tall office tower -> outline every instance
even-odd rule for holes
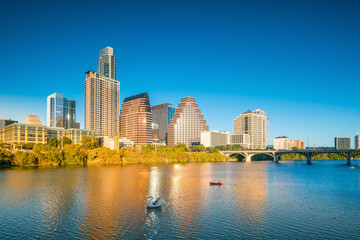
[[[135,143],[135,146],[150,144],[152,143],[152,116],[149,98],[147,92],[125,98],[122,107],[120,115],[120,132],[121,136],[131,140]]]
[[[267,145],[267,116],[265,112],[258,109],[254,111],[249,111],[245,112],[233,120],[233,131],[235,135],[242,134],[250,134],[250,148],[255,149],[265,149]]]
[[[357,133],[357,135],[355,135],[355,142],[354,140],[355,144],[355,147],[354,147],[356,150],[360,150],[360,133]]]
[[[105,76],[106,77],[113,79],[116,79],[116,62],[115,57],[113,54],[113,48],[109,47],[107,47],[100,51],[100,56],[98,60],[98,65],[97,72]]]
[[[76,113],[75,106],[76,106],[75,101],[69,100],[65,98],[64,98],[63,94],[59,93],[54,93],[47,97],[47,126],[52,127],[59,127],[67,129],[70,128],[75,128],[76,117]]]
[[[170,125],[170,120],[172,119],[175,112],[175,108],[170,106],[172,105],[168,103],[157,105],[151,107],[152,113],[152,117],[153,123],[160,125],[157,131],[153,131],[153,139],[161,139],[159,140],[165,139],[167,131],[167,127],[169,123]]]
[[[203,117],[201,113],[197,103],[195,103],[195,98],[191,97],[184,97],[176,110],[176,112],[173,116],[173,119],[170,120],[170,124],[168,126],[168,142],[169,147],[178,143],[183,143],[189,146],[197,144],[200,144],[201,132],[205,131],[209,131],[209,127]]]
[[[347,150],[351,149],[351,141],[350,137],[335,137],[335,149],[338,150]]]
[[[102,74],[92,71],[86,72],[85,89],[85,130],[94,130],[97,136],[113,136],[119,132],[119,109],[120,87],[120,82],[113,79],[107,77]]]

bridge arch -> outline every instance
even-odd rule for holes
[[[280,153],[276,153],[276,157],[279,161],[280,159],[280,157],[286,155],[300,155],[304,157],[306,159],[292,159],[295,160],[307,160],[309,156],[308,155],[308,154],[301,152],[296,153],[292,152],[278,152]]]
[[[233,157],[237,158],[238,161],[246,161],[246,155],[243,153],[232,153],[234,154],[230,154],[229,157],[235,158]]]
[[[271,160],[273,161],[275,156],[273,153],[265,152],[258,152],[260,153],[256,153],[250,154],[251,161],[255,161],[254,157],[263,155],[264,156],[269,156],[270,158],[267,160]],[[263,159],[264,161],[268,161],[266,160],[268,159]],[[260,159],[259,161],[261,161]]]

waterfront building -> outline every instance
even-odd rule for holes
[[[201,132],[210,130],[204,119],[199,108],[197,103],[195,102],[195,98],[191,97],[182,98],[176,111],[168,126],[168,132],[167,130],[168,137],[167,144],[170,146],[174,145],[178,143],[183,143],[188,146],[200,144]]]
[[[18,123],[18,121],[12,120],[8,118],[0,118],[0,129],[2,129],[4,127],[13,123]]]
[[[254,111],[250,111],[245,112],[233,120],[233,131],[234,135],[250,134],[250,148],[255,149],[265,149],[267,145],[267,116],[265,112],[261,110],[257,109]]]
[[[119,149],[123,147],[134,147],[134,142],[124,137],[118,137],[116,134],[114,137],[104,136],[102,140],[101,138],[101,145],[112,150],[117,149]]]
[[[338,150],[344,150],[351,149],[351,141],[350,137],[335,137],[335,149]]]
[[[147,92],[125,98],[122,107],[120,115],[120,133],[121,137],[125,137],[129,139],[134,142],[136,146],[151,144],[152,140],[152,114],[151,110],[150,101]]]
[[[170,124],[170,120],[172,119],[175,112],[175,108],[170,104],[169,103],[165,103],[165,104],[156,105],[151,107],[153,123],[157,124],[159,127],[155,130],[157,131],[153,131],[153,139],[159,139],[164,140],[166,136],[168,124]]]
[[[360,133],[357,133],[357,135],[355,135],[355,140],[354,138],[355,142],[354,140],[355,146],[353,147],[357,150],[360,150]]]
[[[303,141],[298,140],[294,140],[292,141],[293,145],[292,147],[294,148],[301,149],[305,149],[305,145]]]
[[[273,142],[273,146],[275,150],[292,150],[292,140],[285,136],[280,136],[282,137],[278,137],[274,138]]]
[[[99,60],[98,61],[98,72],[92,71],[86,72],[85,89],[85,129],[94,130],[98,136],[113,136],[119,132],[119,115],[120,83],[116,79],[115,57],[113,55],[113,48],[107,47],[101,51]]]
[[[224,145],[222,146],[231,145],[239,145],[246,149],[249,148],[250,144],[250,135],[248,134],[237,135],[229,134],[229,132],[225,131],[217,131],[211,130],[213,131],[207,131],[201,132],[200,144],[201,143],[202,144],[206,147],[213,147]]]
[[[114,55],[113,54],[113,48],[109,47],[106,47],[100,51],[100,56],[98,60],[98,65],[97,72],[111,79],[116,79],[116,60]]]
[[[70,128],[75,128],[76,118],[76,106],[75,101],[66,99],[63,94],[59,93],[53,93],[47,97],[47,126],[50,127],[59,127],[67,129]]]
[[[18,123],[14,123],[7,126],[0,130],[0,141],[11,144],[24,144],[28,143],[35,144],[47,144],[48,139],[52,137],[59,139],[62,137],[67,137],[72,140],[73,143],[77,144],[81,143],[82,138],[86,136],[91,137],[95,137],[95,132],[90,130],[74,129],[54,128],[46,126],[39,124]]]
[[[41,126],[41,123],[38,116],[34,115],[28,115],[27,117],[26,115],[25,123],[30,125],[34,125]]]

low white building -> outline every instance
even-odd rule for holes
[[[274,149],[277,150],[292,150],[292,140],[289,138],[285,136],[280,136],[282,137],[278,137],[274,138],[273,143]]]
[[[121,148],[122,147],[134,147],[134,142],[124,137],[114,137],[104,136],[103,139],[102,145],[105,147],[112,149],[112,150]],[[117,145],[115,139],[118,139],[118,143]]]
[[[222,132],[211,130],[213,131],[207,131],[201,132],[200,143],[201,144],[202,144],[206,147],[214,147],[222,145],[229,145],[233,144],[233,145],[237,144],[240,145],[245,148],[249,148],[250,146],[250,135],[248,134],[235,134],[237,135],[230,134],[226,131],[222,131]]]

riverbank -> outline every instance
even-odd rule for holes
[[[185,144],[179,144],[171,147],[165,146],[158,147],[155,151],[153,146],[145,146],[140,149],[130,148],[123,148],[116,150],[112,150],[107,148],[94,146],[92,147],[85,147],[80,145],[66,144],[62,150],[59,146],[56,147],[48,145],[36,145],[33,147],[33,151],[18,151],[11,153],[4,149],[0,149],[0,165],[5,166],[34,166],[63,165],[108,164],[120,164],[143,163],[175,163],[198,162],[222,162],[232,160],[231,158],[226,157],[217,151],[212,149],[204,152],[196,151],[191,151]]]

